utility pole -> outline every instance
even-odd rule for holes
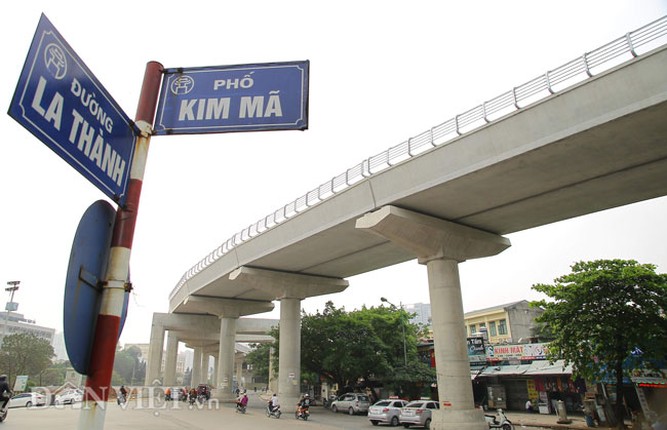
[[[5,323],[3,333],[3,342],[7,334],[8,326],[8,321],[9,313],[18,309],[14,305],[13,298],[15,292],[19,289],[19,285],[21,281],[8,281],[6,285],[10,285],[4,290],[10,292],[10,299],[5,308],[6,313],[5,314]]]
[[[401,324],[403,340],[404,365],[407,370],[407,350],[406,346],[405,321],[403,321],[403,314],[401,316]],[[393,307],[396,308],[398,307],[389,301],[384,297],[381,297],[381,301],[387,303]],[[403,309],[402,302],[399,302],[399,305],[401,305],[397,308],[399,309],[403,312]]]

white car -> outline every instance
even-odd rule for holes
[[[33,406],[44,406],[46,403],[46,396],[39,393],[33,392],[26,393],[18,394],[11,398],[8,404],[8,408],[20,407],[24,407],[29,408]]]
[[[439,409],[439,405],[438,401],[428,400],[411,401],[407,406],[402,409],[400,413],[400,421],[404,428],[408,428],[413,425],[423,427],[429,430],[432,417],[432,411]]]
[[[56,395],[54,403],[56,405],[73,404],[77,402],[81,402],[83,398],[83,392],[80,390],[66,390]]]
[[[401,408],[405,407],[408,403],[407,401],[399,399],[385,399],[377,402],[368,408],[368,419],[373,425],[384,424],[388,424],[392,426],[397,426],[400,422],[400,417],[399,417]]]

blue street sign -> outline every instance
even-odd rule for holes
[[[154,130],[155,135],[278,130],[305,130],[308,126],[308,95],[309,61],[291,62],[196,68],[178,68],[166,69],[162,84]]]
[[[8,112],[17,121],[48,146],[114,201],[124,207],[132,160],[135,147],[136,135],[131,121],[46,17],[42,14]]]

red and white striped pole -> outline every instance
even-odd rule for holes
[[[129,290],[129,263],[147,157],[162,75],[163,67],[159,62],[149,62],[146,67],[136,118],[136,124],[140,130],[130,171],[130,179],[125,208],[118,207],[112,238],[106,280],[103,286],[100,311],[97,319],[90,361],[88,368],[84,398],[78,426],[78,430],[100,430],[104,428],[104,418],[110,392],[114,361],[122,313],[125,292]]]

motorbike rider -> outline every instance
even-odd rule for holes
[[[276,393],[273,393],[272,398],[269,400],[268,405],[270,409],[271,412],[275,411],[279,406],[278,399]]]
[[[123,385],[122,384],[119,390],[120,394],[120,395],[117,396],[117,402],[119,405],[125,403],[127,400],[127,396],[128,392],[125,386]]]
[[[189,392],[188,399],[190,403],[194,403],[196,400],[197,394],[197,390],[193,387],[192,387]]]
[[[9,401],[12,395],[12,391],[9,387],[7,375],[3,374],[0,377],[0,402],[2,402],[0,405],[0,409],[4,409]]]
[[[297,405],[299,414],[303,414],[307,412],[311,403],[311,401],[308,393],[306,393],[300,400]]]
[[[238,409],[243,409],[247,406],[248,402],[248,397],[246,391],[244,390],[241,395],[237,398],[236,404]]]

